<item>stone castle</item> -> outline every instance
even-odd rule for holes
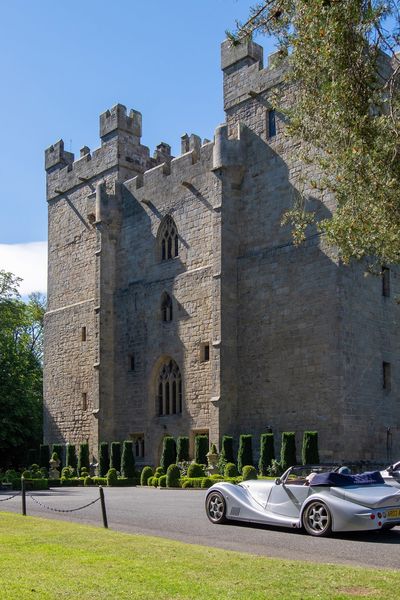
[[[284,81],[284,68],[273,55],[264,69],[262,47],[250,41],[233,48],[227,41],[221,45],[226,124],[217,127],[213,142],[188,134],[181,138],[181,155],[173,158],[169,144],[159,143],[153,155],[141,143],[141,113],[118,104],[100,116],[101,147],[92,152],[82,147],[79,160],[65,150],[62,140],[47,148],[45,155],[49,217],[49,269],[48,306],[45,322],[45,442],[77,443],[88,440],[95,458],[99,441],[134,440],[137,463],[157,464],[164,435],[193,437],[204,432],[218,445],[223,434],[252,433],[256,444],[262,432],[273,430],[278,448],[281,431],[296,431],[299,450],[303,430],[318,430],[321,460],[386,460],[400,456],[399,346],[398,307],[399,278],[395,271],[384,266],[381,277],[367,276],[362,265],[343,266],[335,250],[328,246],[315,227],[309,227],[305,244],[294,247],[289,227],[280,226],[283,213],[292,206],[302,176],[311,179],[298,157],[299,146],[284,134],[284,117],[273,109],[271,100],[277,88],[287,104],[293,91]],[[335,209],[333,197],[311,198],[323,217]],[[316,193],[311,185],[302,191],[311,196]]]

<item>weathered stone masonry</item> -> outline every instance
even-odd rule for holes
[[[276,135],[270,135],[271,94],[279,87],[286,103],[294,92],[284,84],[282,67],[272,61],[264,70],[261,46],[251,42],[232,49],[226,41],[222,46],[226,124],[216,128],[214,140],[202,142],[196,135],[182,137],[182,155],[174,159],[167,143],[159,144],[153,156],[141,142],[141,114],[118,105],[100,116],[101,147],[93,152],[84,147],[78,160],[58,142],[46,150],[47,194],[49,209],[49,272],[48,305],[45,324],[45,441],[78,443],[88,439],[95,457],[99,442],[134,438],[139,462],[157,463],[163,435],[191,435],[206,431],[217,444],[223,434],[253,433],[256,439],[269,425],[278,437],[283,430],[296,430],[299,444],[304,429],[319,430],[322,459],[382,459],[400,452],[398,365],[400,355],[396,295],[399,291],[398,274],[391,268],[390,295],[383,296],[381,278],[365,275],[362,265],[342,266],[336,253],[312,227],[303,247],[293,246],[288,228],[280,225],[283,211],[292,205],[302,168],[297,145],[283,134],[282,117],[276,114]],[[324,216],[334,209],[334,198],[314,198]],[[390,365],[390,385],[383,386],[383,362]],[[175,256],[175,238],[164,235],[169,226],[178,236]]]

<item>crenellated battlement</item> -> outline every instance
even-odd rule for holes
[[[142,117],[141,113],[135,110],[131,109],[128,116],[126,107],[121,104],[117,104],[100,115],[100,137],[103,143],[107,142],[120,132],[125,132],[130,135],[133,143],[140,144],[140,140],[142,133]]]

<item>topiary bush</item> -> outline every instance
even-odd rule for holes
[[[204,477],[205,475],[204,467],[202,465],[195,463],[191,463],[188,469],[187,473],[187,477],[192,478],[200,477]]]
[[[122,455],[121,460],[121,477],[133,478],[135,475],[135,461],[133,451],[133,442],[130,440],[125,440],[123,443]]]
[[[282,432],[281,457],[280,462],[283,472],[291,466],[296,465],[296,455],[295,432]]]
[[[302,452],[302,465],[319,465],[318,439],[318,431],[305,431],[303,435]]]
[[[121,446],[120,442],[112,442],[111,444],[110,459],[110,468],[112,468],[119,472],[121,471]]]
[[[201,434],[203,435],[195,435],[195,456],[194,461],[198,464],[207,464],[207,460],[206,456],[208,452],[209,446],[209,441],[207,435]]]
[[[101,442],[99,452],[99,477],[105,477],[110,467],[109,446],[107,442]]]
[[[152,485],[154,487],[158,487],[159,478],[155,476],[151,478],[152,480],[151,486]]]
[[[237,477],[239,475],[238,470],[235,464],[233,463],[227,463],[225,466],[224,473],[224,477],[227,478]]]
[[[252,441],[252,435],[240,435],[238,455],[237,465],[239,473],[241,473],[244,466],[253,464]]]
[[[259,471],[260,475],[265,476],[268,474],[268,470],[272,463],[272,461],[275,457],[274,448],[274,433],[262,433],[260,441],[260,446]]]
[[[69,479],[73,477],[74,475],[74,469],[71,468],[73,467],[67,466],[63,468],[61,472],[61,477],[65,479]]]
[[[115,468],[110,468],[107,474],[107,486],[117,486],[118,484],[118,477],[117,472]]]
[[[215,482],[209,477],[204,477],[201,482],[201,489],[207,489],[212,486]]]
[[[245,465],[242,470],[242,475],[243,481],[248,480],[253,480],[258,478],[257,476],[257,472],[256,468],[252,465]]]
[[[190,460],[189,457],[189,437],[183,436],[181,436],[177,438],[177,446],[176,451],[177,455],[176,458],[176,462],[185,462]]]
[[[192,481],[186,480],[184,481],[183,481],[182,485],[182,489],[192,488],[193,486],[191,482]]]
[[[158,479],[159,487],[167,488],[167,475],[163,475]]]
[[[39,463],[41,467],[43,467],[47,469],[49,468],[50,454],[50,448],[48,444],[42,444],[41,446],[40,444],[39,459]]]
[[[143,486],[151,485],[149,484],[149,480],[153,475],[153,471],[151,467],[149,466],[144,466],[142,470],[140,480],[140,484]]]
[[[94,481],[93,481],[92,477],[88,476],[84,478],[84,486],[92,486],[94,485]]]
[[[162,453],[160,461],[160,465],[165,473],[170,464],[176,464],[176,446],[175,439],[170,436],[165,436],[163,440],[163,446]]]
[[[163,468],[159,466],[160,467],[157,467],[154,474],[156,477],[160,477],[160,476],[165,474],[165,472]]]
[[[173,488],[180,487],[180,470],[178,466],[176,465],[170,465],[167,470],[166,479],[166,484],[168,488]]]
[[[78,465],[78,470],[81,475],[81,473],[82,469],[85,468],[88,472],[90,468],[89,455],[89,447],[88,443],[81,443],[79,448]]]
[[[52,449],[52,454],[56,453],[60,462],[60,464],[58,468],[61,469],[65,466],[64,459],[64,445],[60,444],[53,444]]]
[[[66,449],[66,466],[68,466],[76,470],[78,465],[77,463],[76,448],[74,444],[67,444]]]

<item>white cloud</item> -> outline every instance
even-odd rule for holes
[[[47,241],[16,244],[0,244],[0,269],[11,272],[15,275],[23,279],[19,289],[21,295],[25,296],[33,292],[41,292],[46,294],[47,288]]]

